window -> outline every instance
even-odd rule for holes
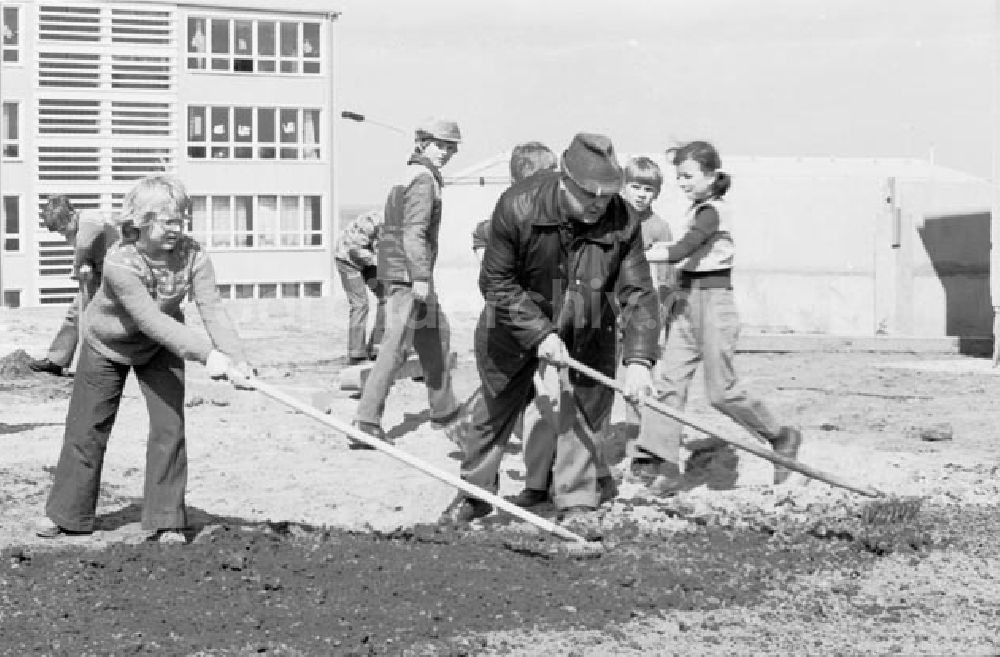
[[[319,247],[322,243],[322,235],[323,231],[321,207],[321,196],[306,196],[304,199],[304,217],[305,223],[304,228],[305,240],[305,244]]]
[[[3,306],[9,308],[21,308],[21,290],[3,290]]]
[[[314,297],[322,296],[322,283],[315,281],[305,282],[270,282],[248,283],[225,283],[217,284],[217,289],[221,298],[226,299],[264,299]]]
[[[324,224],[322,210],[322,197],[318,195],[299,196],[295,195],[248,195],[224,196],[191,196],[192,211],[187,228],[192,237],[200,243],[216,248],[228,248],[323,247]]]
[[[188,158],[203,158],[207,157],[207,150],[205,145],[206,137],[206,108],[192,106],[188,108]]]
[[[3,196],[2,200],[3,248],[4,251],[13,252],[17,252],[21,250],[21,227],[19,201],[19,196]]]
[[[321,73],[321,23],[307,22],[217,18],[194,16],[187,20],[187,69],[194,70],[245,73],[316,74]]]
[[[236,246],[252,247],[254,238],[253,229],[253,221],[254,215],[253,200],[253,196],[237,196],[235,199],[235,242]]]
[[[188,57],[187,62],[187,68],[194,70],[206,68],[206,59],[202,54],[207,52],[206,19],[202,18],[189,18],[187,26],[188,39],[187,46]]]
[[[260,246],[267,246],[272,247],[277,244],[276,237],[278,231],[277,212],[277,196],[262,196],[258,198],[258,212],[257,243]]]
[[[13,160],[20,159],[19,116],[19,103],[12,101],[4,101],[2,104],[2,128],[0,128],[0,134],[2,134],[2,158],[5,160]]]
[[[302,219],[300,209],[300,198],[297,196],[280,196],[279,243],[283,246],[297,246],[302,244]]]
[[[20,19],[19,7],[13,6],[10,7],[6,6],[2,8],[2,63],[15,63],[20,61],[20,50],[21,40]]]
[[[222,246],[227,247],[233,245],[233,226],[230,197],[225,197],[213,196],[212,203],[211,246]]]
[[[222,19],[215,19],[211,21],[211,51],[212,55],[211,62],[211,69],[218,71],[226,71],[230,70],[229,44],[230,36],[230,21]]]
[[[246,106],[205,106],[193,105],[188,107],[188,142],[187,151],[189,159],[292,160],[317,160],[321,158],[320,109],[250,107]]]

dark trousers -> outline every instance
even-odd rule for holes
[[[592,427],[586,417],[566,371],[548,367],[537,375],[535,365],[525,367],[501,390],[493,394],[484,384],[471,406],[469,427],[463,438],[462,478],[493,493],[497,492],[499,469],[510,435],[524,411],[524,445],[527,487],[545,490],[551,473],[553,499],[557,508],[563,509],[575,506],[597,507],[599,503],[598,477],[609,474],[603,453],[603,441],[611,408],[609,403],[602,408]]]
[[[187,477],[187,462],[184,425],[184,360],[165,349],[160,349],[146,364],[131,366],[113,362],[98,353],[86,341],[82,346],[66,421],[64,440],[56,470],[54,483],[46,505],[46,515],[61,527],[75,531],[93,531],[103,463],[108,441],[119,407],[128,372],[134,370],[149,412],[150,428],[147,443],[142,528],[149,531],[183,528],[187,525],[184,500]]]
[[[381,343],[384,334],[386,298],[383,285],[377,278],[375,266],[360,268],[350,263],[337,259],[336,263],[340,278],[348,300],[349,308],[348,355],[353,358],[369,358],[376,351],[375,347]],[[377,302],[375,321],[371,334],[366,341],[367,323],[369,312],[369,290],[375,295]]]
[[[459,405],[452,388],[451,374],[448,368],[450,352],[450,331],[446,317],[433,293],[425,300],[417,300],[410,284],[390,283],[388,291],[386,331],[376,360],[365,384],[355,420],[380,425],[387,397],[395,380],[395,374],[406,358],[410,343],[417,353],[422,369],[427,392],[431,420],[443,420],[453,416]]]

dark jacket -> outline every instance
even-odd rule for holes
[[[391,189],[387,197],[384,214],[385,219],[378,246],[378,276],[381,281],[401,282],[430,281],[438,252],[438,239],[441,217],[441,176],[439,171],[422,156],[415,154],[410,159],[402,177]]]
[[[641,359],[655,363],[659,330],[657,302],[643,248],[639,219],[630,217],[624,201],[616,195],[597,224],[588,225],[563,217],[558,207],[559,173],[533,176],[507,190],[498,200],[491,222],[491,236],[486,249],[479,280],[486,303],[475,333],[476,358],[484,385],[496,396],[514,381],[530,381],[524,370],[537,367],[536,347],[550,332],[557,331],[574,358],[613,377],[616,369],[615,356],[616,326],[615,299],[624,317],[623,361]],[[598,385],[575,372],[571,376],[580,399],[581,388]],[[592,398],[598,406],[611,398],[603,393]]]

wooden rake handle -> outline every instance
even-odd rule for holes
[[[487,502],[504,511],[545,531],[564,539],[578,543],[588,543],[585,538],[563,527],[513,504],[499,496],[424,462],[392,445],[371,436],[358,429],[292,397],[272,386],[254,378],[251,384],[261,393],[348,436],[373,448],[469,495]]]
[[[724,436],[718,431],[693,420],[681,412],[649,397],[642,397],[641,402],[656,411],[700,432],[769,461],[800,473],[811,478],[870,497],[882,497],[883,493],[873,488],[858,486],[835,475],[817,469],[795,460],[776,453],[757,444]],[[611,388],[619,393],[624,394],[622,387],[618,382],[602,373],[567,356],[566,364],[571,368]]]

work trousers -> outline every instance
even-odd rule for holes
[[[543,364],[537,370],[533,380],[535,395],[523,413],[522,448],[525,467],[525,487],[536,490],[548,490],[554,482],[555,457],[559,435],[563,432],[561,428],[570,421],[567,404],[571,395],[566,378],[556,368]],[[596,466],[598,478],[611,475],[604,447],[610,419],[610,409],[600,420],[598,426],[592,431],[588,422],[583,421],[575,429],[593,434],[589,440],[597,445],[598,455]]]
[[[336,264],[349,306],[348,355],[353,358],[370,358],[376,351],[376,346],[380,344],[384,334],[386,298],[383,284],[378,280],[376,267],[372,266],[361,268],[343,260],[337,259]],[[374,326],[370,335],[366,340],[367,326],[370,307],[368,295],[369,290],[375,295],[377,304]]]
[[[433,291],[425,300],[416,299],[410,284],[389,283],[386,316],[386,328],[377,357],[365,385],[355,419],[362,422],[380,425],[388,395],[395,379],[395,374],[406,358],[411,343],[419,358],[427,391],[431,421],[443,421],[451,419],[460,407],[452,388],[451,373],[448,367],[450,351],[450,332],[447,319]]]
[[[527,487],[548,489],[548,476],[551,471],[553,501],[557,508],[563,509],[575,506],[597,507],[599,503],[598,476],[608,471],[604,465],[601,427],[606,427],[610,411],[610,404],[593,425],[587,421],[568,378],[568,371],[547,366],[540,374],[537,388],[534,380],[535,368],[527,366],[496,395],[484,386],[471,411],[470,426],[465,438],[461,475],[463,479],[492,492],[497,492],[499,467],[512,431],[521,413],[525,410],[524,445],[526,466],[528,470]],[[533,393],[535,398],[526,410]]]
[[[707,396],[712,406],[749,430],[771,442],[782,428],[764,403],[748,395],[739,383],[733,364],[735,347],[739,336],[740,324],[732,290],[717,288],[692,288],[679,290],[671,312],[670,328],[661,364],[657,398],[661,402],[680,411],[685,407],[690,384],[698,365],[702,363]],[[649,453],[679,466],[682,424],[648,409],[644,409],[640,434],[635,446],[635,457]]]
[[[150,424],[146,453],[144,496],[141,521],[143,530],[179,529],[187,526],[184,498],[187,479],[187,462],[184,425],[184,360],[162,347],[147,363],[131,366],[109,360],[97,352],[85,341],[82,346],[66,421],[65,434],[52,488],[46,506],[46,514],[55,524],[73,531],[93,531],[104,457],[129,371],[134,370],[147,406]]]

